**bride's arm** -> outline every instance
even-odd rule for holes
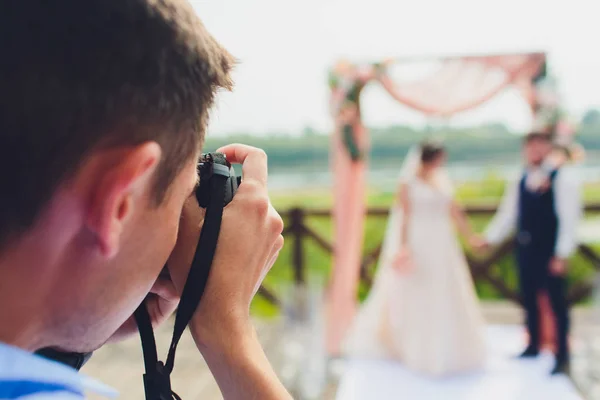
[[[408,185],[406,183],[402,183],[399,187],[399,191],[398,196],[400,206],[402,210],[401,227],[400,238],[401,236],[401,248],[403,249],[407,248],[408,242],[408,224],[411,212],[408,189]]]
[[[461,206],[454,200],[451,205],[451,215],[455,223],[460,234],[465,238],[470,240],[474,237],[474,233],[470,223],[466,214]]]

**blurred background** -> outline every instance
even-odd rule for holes
[[[206,150],[214,150],[225,143],[240,142],[263,148],[269,155],[271,201],[286,221],[286,245],[253,306],[259,332],[274,366],[297,399],[335,399],[338,377],[327,360],[323,344],[322,298],[331,268],[331,235],[332,175],[329,170],[330,136],[334,126],[329,111],[328,71],[341,57],[356,62],[373,62],[385,59],[472,54],[477,55],[539,51],[548,53],[549,74],[557,78],[562,107],[576,126],[576,141],[585,148],[586,158],[580,169],[588,211],[581,232],[583,249],[573,258],[569,281],[582,289],[575,300],[575,356],[573,379],[585,399],[600,399],[600,341],[596,340],[595,280],[600,263],[600,104],[600,65],[598,4],[592,0],[430,0],[408,1],[374,0],[190,0],[210,32],[240,61],[234,72],[235,91],[220,94],[210,122]],[[399,168],[409,147],[430,136],[444,139],[449,153],[449,171],[458,188],[458,200],[465,205],[476,228],[481,231],[490,219],[503,192],[505,183],[521,171],[520,138],[532,125],[531,111],[516,90],[508,89],[480,107],[448,119],[431,119],[398,104],[377,83],[366,87],[361,98],[362,117],[370,132],[371,147],[368,175],[368,207],[360,297],[367,293],[386,225],[386,212],[394,199]],[[142,398],[142,358],[137,339],[100,350],[84,370],[122,391],[122,398]],[[517,290],[514,261],[509,252],[489,266],[489,276],[502,282],[501,288],[486,279],[475,279],[487,319],[494,323],[520,324],[520,311],[509,295]],[[172,381],[176,392],[185,399],[222,398],[189,337],[183,339]],[[417,75],[431,66],[421,61],[402,71],[393,69],[392,74]],[[165,355],[171,327],[163,328],[158,339]]]

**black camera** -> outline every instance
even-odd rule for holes
[[[201,208],[206,208],[211,194],[210,183],[215,174],[222,175],[228,177],[225,187],[225,205],[230,203],[241,181],[241,177],[236,177],[234,169],[223,154],[219,153],[207,153],[202,155],[198,163],[198,171],[200,179],[199,185],[196,191],[196,197]]]
[[[182,334],[190,321],[201,300],[209,278],[213,259],[216,251],[221,225],[224,207],[231,201],[241,181],[235,174],[234,170],[223,153],[209,153],[202,156],[198,164],[198,170],[200,182],[196,192],[196,197],[200,206],[206,210],[203,224],[198,242],[175,317],[173,334],[166,361],[159,361],[150,317],[144,301],[134,313],[141,339],[144,358],[145,372],[143,379],[147,400],[162,400],[181,399],[171,388],[170,375],[174,367],[176,349]]]
[[[227,178],[224,184],[224,200],[223,207],[231,202],[236,191],[241,182],[241,177],[236,176],[234,168],[227,160],[224,154],[220,153],[206,153],[201,155],[197,165],[199,180],[199,184],[195,192],[196,198],[200,207],[205,209],[208,207],[211,197],[215,192],[215,188],[211,188],[216,183],[215,175]],[[166,265],[159,276],[167,278],[170,274]]]

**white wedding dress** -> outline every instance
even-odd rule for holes
[[[455,232],[450,212],[452,192],[438,189],[412,175],[406,182],[411,209],[408,230],[408,243],[412,256],[412,269],[408,272],[400,272],[391,265],[400,248],[400,241],[402,212],[399,206],[392,207],[376,277],[370,293],[357,316],[343,346],[346,356],[364,358],[376,357],[398,360],[414,371],[436,376],[466,372],[476,370],[483,366],[485,357],[484,324],[470,273]]]

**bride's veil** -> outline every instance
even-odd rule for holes
[[[413,145],[409,150],[400,169],[399,182],[407,182],[413,179],[416,175],[421,165],[421,147],[418,145]]]

